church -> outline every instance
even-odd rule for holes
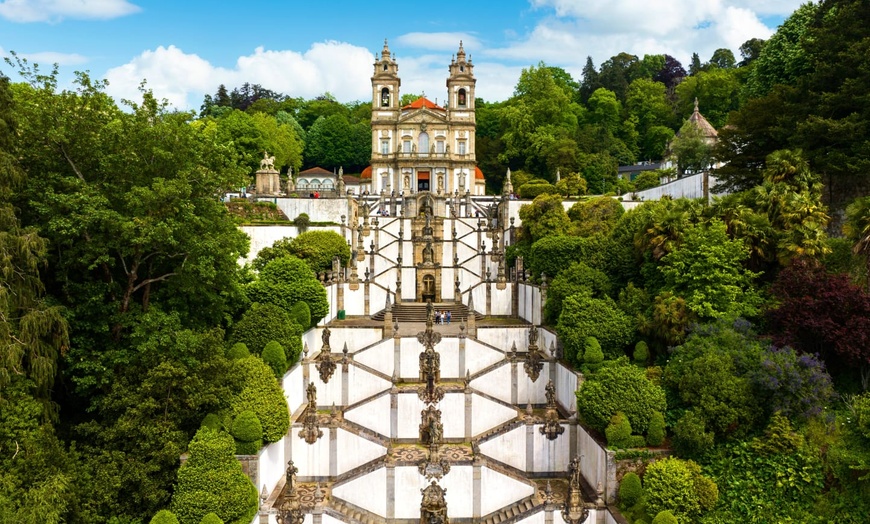
[[[476,166],[475,152],[475,83],[472,61],[467,57],[461,41],[456,56],[451,59],[446,85],[448,90],[446,108],[422,97],[405,106],[400,105],[400,79],[396,60],[385,41],[380,60],[375,62],[372,83],[372,163],[361,174],[360,190],[375,194],[381,193],[403,195],[426,191],[438,194],[485,195],[485,181],[482,171]]]

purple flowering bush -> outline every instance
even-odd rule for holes
[[[762,352],[759,366],[755,367],[750,375],[753,384],[762,397],[762,404],[772,413],[779,412],[793,420],[806,420],[811,417],[821,414],[823,407],[827,405],[835,394],[831,379],[823,362],[813,355],[799,353],[787,346],[780,348],[772,346]]]

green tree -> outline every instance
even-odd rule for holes
[[[692,225],[684,232],[681,244],[673,251],[662,258],[659,268],[665,279],[665,289],[685,298],[687,308],[701,319],[710,319],[726,315],[757,316],[761,298],[752,281],[757,275],[745,269],[744,265],[749,255],[748,250],[742,241],[729,239],[723,222],[713,221],[706,225]]]
[[[635,323],[619,309],[610,297],[593,298],[589,289],[564,298],[556,329],[565,346],[566,358],[582,350],[586,336],[595,336],[599,341],[605,355],[609,360],[624,355],[624,348],[633,341]]]
[[[628,472],[623,477],[620,483],[619,490],[619,499],[623,506],[627,508],[635,505],[640,499],[642,495],[642,486],[640,477],[635,472]]]
[[[629,86],[625,106],[628,113],[635,116],[638,122],[637,129],[640,138],[639,149],[641,159],[659,159],[663,157],[668,143],[673,137],[674,112],[667,98],[666,86],[660,82],[642,78],[633,81]]]
[[[803,4],[788,17],[764,45],[754,62],[754,66],[747,80],[746,87],[747,94],[752,97],[760,97],[765,95],[776,85],[786,85],[793,84],[812,67],[812,62],[805,48],[804,37],[818,10],[820,4],[809,2]]]
[[[846,220],[843,228],[843,232],[846,237],[852,244],[852,252],[863,260],[865,269],[864,277],[870,291],[870,197],[863,197],[855,200],[846,208]]]
[[[579,201],[572,206],[567,213],[569,217],[575,225],[575,233],[580,236],[587,237],[598,234],[609,235],[625,211],[621,203],[610,197],[597,197],[589,200]]]
[[[714,68],[708,71],[703,71],[686,79],[675,88],[677,114],[691,115],[695,99],[699,100],[701,112],[714,128],[718,129],[724,126],[731,111],[738,109],[741,83],[738,78],[739,71],[731,68],[722,69]]]
[[[713,53],[708,63],[712,67],[724,69],[730,69],[736,67],[736,60],[732,50],[725,48],[718,48]]]
[[[526,238],[533,242],[548,236],[564,235],[570,230],[571,222],[562,204],[562,198],[558,195],[543,194],[536,197],[533,202],[522,206],[519,211],[519,215],[522,222],[521,237]]]
[[[551,325],[557,322],[566,298],[577,293],[588,292],[595,298],[602,298],[608,296],[611,288],[610,281],[606,274],[599,270],[590,268],[585,262],[573,262],[553,279],[547,291],[547,298],[543,311],[545,320]]]
[[[278,123],[277,119],[273,116],[262,113],[251,114],[235,109],[216,120],[216,138],[222,143],[230,145],[250,174],[257,170],[265,152],[275,157],[275,168],[289,167],[298,170],[302,163],[302,153],[303,143],[293,126]]]
[[[257,454],[263,443],[263,427],[254,411],[247,410],[241,412],[233,419],[232,426],[230,433],[236,441],[236,454],[247,455]]]
[[[364,123],[352,124],[344,114],[334,114],[318,118],[308,130],[306,139],[305,152],[305,161],[307,166],[318,166],[328,169],[344,167],[354,171],[361,171],[371,160],[371,131],[370,125]]]
[[[587,56],[585,65],[582,70],[582,78],[579,89],[579,97],[581,103],[585,104],[594,91],[601,87],[598,78],[598,73],[595,67],[591,56]]]
[[[670,144],[670,152],[675,160],[680,176],[687,174],[693,174],[709,170],[714,160],[712,147],[699,127],[690,121],[686,121]]]
[[[175,514],[168,510],[163,509],[157,512],[154,516],[149,522],[149,524],[179,524],[179,521]]]

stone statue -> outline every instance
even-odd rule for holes
[[[410,189],[410,177],[409,175],[405,175],[404,178],[404,189]]]
[[[331,332],[329,328],[328,327],[324,327],[322,334],[322,338],[323,346],[327,348],[330,347],[330,340]]]
[[[530,348],[537,345],[538,335],[538,329],[534,324],[529,330],[528,339]]]
[[[422,495],[421,512],[420,524],[448,524],[447,513],[447,507],[445,498],[446,490],[442,488],[433,480],[428,487],[421,490]]]
[[[431,301],[427,301],[427,322],[434,322],[435,312],[434,306]]]
[[[434,260],[434,250],[432,246],[432,242],[428,241],[422,252],[423,260],[423,264],[432,264]]]
[[[275,156],[268,156],[268,152],[264,151],[264,158],[260,162],[260,166],[261,170],[274,169]]]

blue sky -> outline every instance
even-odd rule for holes
[[[778,24],[801,4],[800,0],[499,0],[488,2],[444,0],[427,4],[386,0],[371,2],[340,0],[316,2],[276,1],[227,2],[216,0],[0,0],[0,56],[13,51],[45,66],[59,62],[63,79],[70,79],[74,70],[88,70],[95,77],[109,79],[109,93],[118,98],[136,98],[138,84],[145,78],[156,94],[180,108],[198,108],[204,93],[213,93],[221,82],[231,88],[247,81],[293,96],[313,97],[328,91],[344,102],[369,98],[373,62],[386,37],[398,61],[403,93],[422,93],[433,99],[444,96],[447,66],[461,39],[474,61],[478,96],[493,102],[510,97],[522,68],[542,62],[564,68],[578,79],[588,54],[596,65],[623,50],[635,54],[668,53],[687,65],[693,51],[706,61],[717,47],[731,48],[739,59],[738,46],[751,37],[768,38]],[[4,64],[0,70],[15,79],[14,71]]]

